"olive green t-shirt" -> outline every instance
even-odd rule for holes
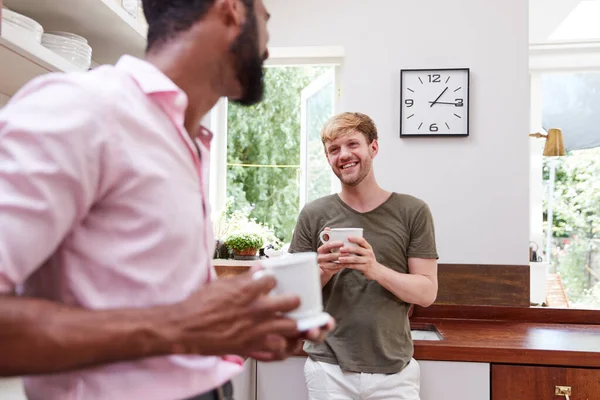
[[[305,343],[304,349],[313,360],[339,365],[343,371],[390,374],[400,372],[409,362],[413,354],[413,348],[408,317],[409,304],[399,299],[377,282],[368,279],[358,270],[344,269],[334,275],[323,289],[324,309],[335,318],[337,326],[327,337],[323,344]],[[400,273],[408,274],[408,258],[418,258],[437,259],[433,218],[426,203],[412,196],[393,193],[384,203],[372,211],[360,213],[346,205],[337,194],[319,199],[309,204],[301,211],[290,246],[290,252],[316,251],[320,245],[319,233],[325,228],[363,228],[363,236],[371,245],[379,263]]]

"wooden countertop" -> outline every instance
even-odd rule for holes
[[[433,324],[444,338],[440,341],[414,340],[414,358],[420,360],[474,362],[583,367],[591,367],[600,368],[600,325],[550,324],[496,321],[427,319],[416,318],[410,322],[413,329],[418,329],[425,325]],[[302,351],[295,355],[306,358],[307,354]]]
[[[414,340],[415,351],[414,357],[421,360],[504,363],[600,368],[600,311],[580,310],[569,310],[527,307],[471,306],[441,305],[437,304],[425,309],[416,307],[411,319],[412,329],[418,329],[428,324],[433,324],[444,338],[440,341]],[[247,271],[255,262],[244,262],[229,260],[213,260],[218,274],[223,277],[234,276]],[[302,351],[295,356],[306,357],[306,353]]]
[[[600,325],[560,324],[502,321],[413,318],[410,323],[417,328],[419,324],[434,324],[444,339],[440,341],[414,341],[415,353],[414,358],[422,360],[457,361],[567,366],[600,368]]]

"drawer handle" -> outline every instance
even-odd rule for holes
[[[572,395],[571,387],[569,386],[555,386],[555,395],[560,396],[562,396],[566,398],[566,400],[570,400],[570,396]]]

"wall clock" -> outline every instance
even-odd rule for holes
[[[401,69],[401,97],[400,120],[400,137],[427,136],[469,136],[469,92],[470,72],[469,68],[456,68],[454,69]]]

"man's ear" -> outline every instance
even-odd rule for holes
[[[373,142],[369,145],[372,155],[374,156],[378,154],[378,150],[379,146],[378,144],[378,140],[373,140]]]
[[[241,0],[216,0],[214,6],[218,16],[222,19],[226,26],[236,26],[241,28],[244,24],[246,20],[246,8],[244,4],[242,4]]]

